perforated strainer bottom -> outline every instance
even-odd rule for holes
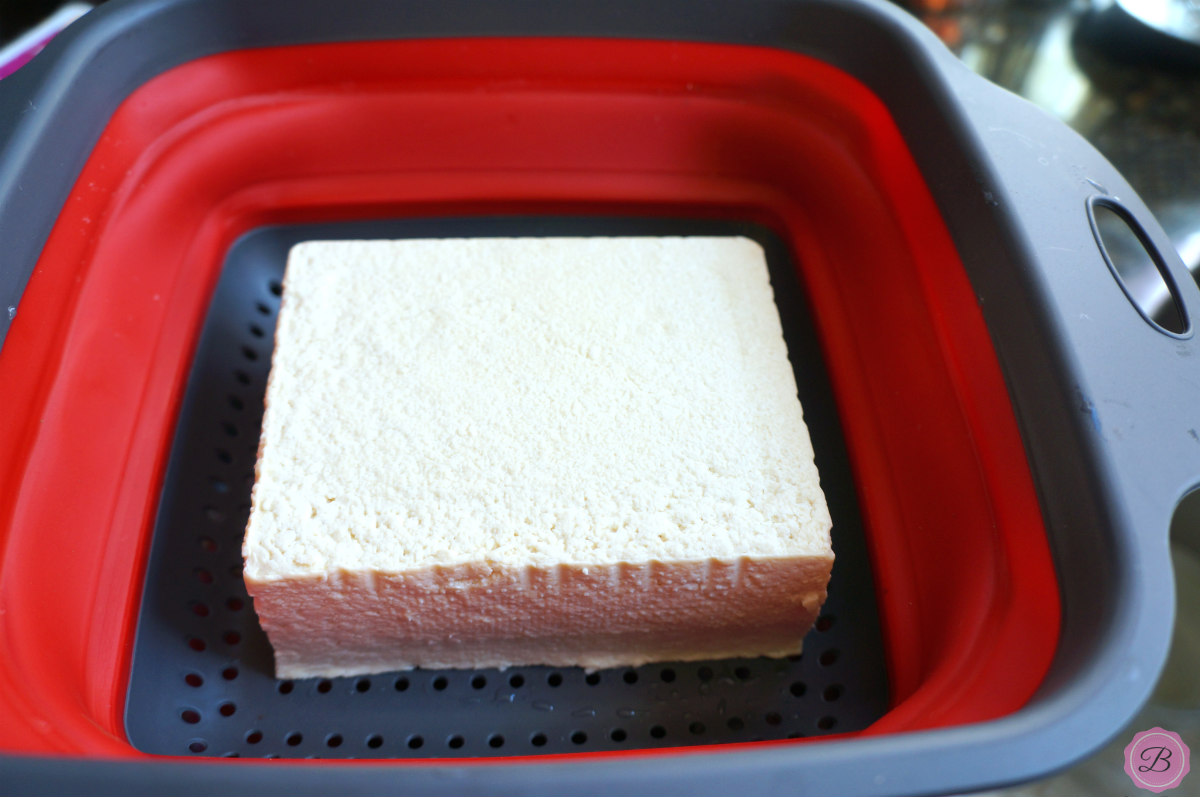
[[[785,247],[758,227],[733,223],[641,219],[475,219],[385,221],[264,228],[245,236],[230,250],[202,333],[179,421],[155,529],[133,658],[126,713],[129,742],[144,752],[175,755],[371,758],[504,756],[744,742],[813,736],[863,729],[887,710],[886,679],[871,575],[840,428],[809,315]],[[590,673],[571,668],[514,668],[505,671],[419,670],[366,677],[280,681],[273,677],[272,653],[243,585],[240,549],[249,503],[280,285],[289,246],[301,240],[345,238],[461,237],[487,235],[748,235],[764,245],[822,481],[834,520],[835,568],[824,613],[806,640],[803,657],[660,664]]]

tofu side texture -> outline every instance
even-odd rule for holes
[[[278,677],[342,676],[421,667],[581,666],[593,669],[658,661],[797,654],[825,598],[833,558],[828,514],[761,247],[741,237],[613,237],[304,242],[289,252],[243,555],[245,583],[273,648]]]

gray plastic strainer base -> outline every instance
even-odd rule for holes
[[[886,712],[888,695],[872,578],[840,427],[808,310],[785,246],[761,228],[747,224],[685,220],[577,218],[485,218],[355,222],[264,228],[244,236],[230,250],[199,342],[177,428],[153,539],[131,670],[125,721],[131,744],[144,752],[171,755],[351,758],[471,757],[627,750],[777,740],[861,730]],[[366,677],[280,681],[273,677],[272,654],[242,583],[240,545],[249,505],[281,278],[290,245],[311,239],[552,235],[690,235],[746,234],[764,244],[824,488],[834,520],[835,569],[823,615],[807,638],[803,657],[658,664],[586,674],[582,669],[523,667],[503,671],[419,670]]]

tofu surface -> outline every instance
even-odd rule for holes
[[[342,676],[420,667],[582,666],[600,668],[657,661],[796,654],[823,601],[833,560],[829,518],[760,246],[739,237],[624,237],[305,242],[291,249],[286,269],[244,553],[246,585],[274,650],[278,677]]]

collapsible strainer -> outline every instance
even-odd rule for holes
[[[875,0],[557,3],[112,0],[72,27],[0,87],[0,463],[0,768],[10,791],[344,793],[800,793],[909,794],[968,790],[1042,776],[1100,748],[1146,700],[1165,657],[1172,627],[1168,531],[1178,500],[1200,481],[1200,365],[1192,325],[1200,293],[1152,217],[1114,169],[1063,125],[971,74],[914,20]],[[835,526],[836,564],[826,609],[799,659],[669,663],[589,674],[569,668],[394,673],[355,679],[278,681],[241,581],[239,556],[284,254],[289,243],[310,238],[502,235],[685,234],[747,234],[763,242]],[[1095,220],[1109,215],[1130,230],[1170,312],[1147,311]]]

